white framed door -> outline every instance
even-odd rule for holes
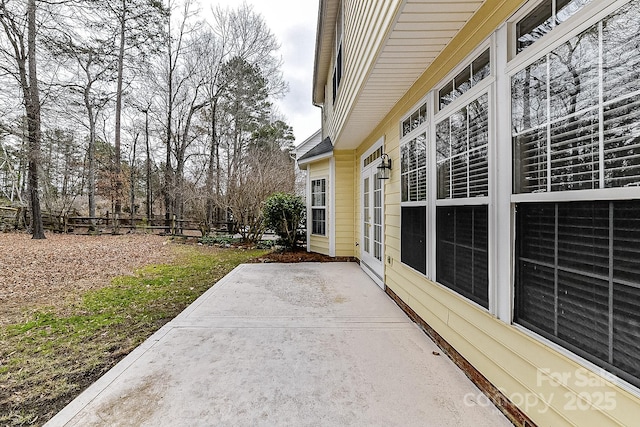
[[[364,155],[362,159],[361,188],[361,247],[360,256],[362,269],[384,290],[384,180],[379,178],[377,168],[382,150],[382,145],[377,145]]]

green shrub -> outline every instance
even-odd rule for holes
[[[199,237],[198,242],[204,245],[212,246],[217,244],[218,245],[232,245],[240,242],[242,240],[234,237],[230,235],[224,235],[212,236],[207,236]]]
[[[263,209],[264,223],[266,227],[273,230],[280,238],[281,243],[288,249],[295,249],[299,234],[300,225],[304,219],[305,213],[305,203],[302,197],[286,193],[275,193],[268,198],[265,203]]]

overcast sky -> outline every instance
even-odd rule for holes
[[[314,107],[311,102],[313,66],[318,10],[318,0],[205,0],[201,3],[204,9],[216,5],[236,7],[240,5],[245,1],[253,6],[254,10],[262,15],[270,28],[281,44],[280,53],[284,59],[283,72],[285,81],[289,83],[289,91],[285,98],[278,102],[278,108],[286,117],[287,123],[293,127],[297,145],[319,130],[321,125],[321,111],[318,107]]]

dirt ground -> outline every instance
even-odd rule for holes
[[[131,274],[135,269],[144,265],[169,262],[176,256],[176,252],[171,250],[167,238],[153,235],[88,236],[53,234],[48,233],[45,240],[33,240],[30,235],[23,233],[0,233],[0,324],[13,322],[26,309],[44,306],[55,306],[57,302],[69,298],[72,293],[97,288],[108,283],[110,278],[120,275]]]

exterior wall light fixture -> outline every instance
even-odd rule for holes
[[[390,157],[385,152],[381,157],[381,161],[377,168],[378,170],[378,178],[381,179],[389,179],[390,177],[390,172],[392,168],[392,163]]]

